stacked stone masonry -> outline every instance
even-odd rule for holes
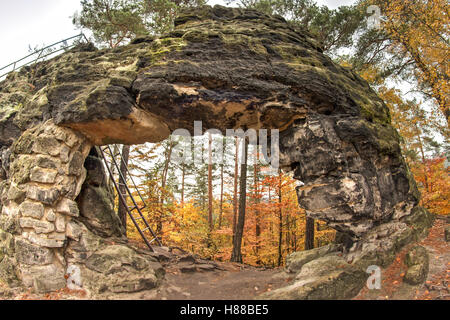
[[[11,178],[8,185],[4,186],[2,198],[3,205],[1,218],[2,224],[0,228],[4,230],[6,239],[14,238],[13,246],[15,254],[8,253],[8,259],[17,260],[14,264],[17,268],[17,278],[21,280],[25,286],[33,286],[38,289],[57,289],[65,287],[66,262],[64,256],[64,247],[67,243],[68,237],[78,241],[77,228],[72,219],[79,216],[79,211],[75,199],[79,193],[86,176],[86,171],[83,167],[83,163],[91,147],[90,143],[81,135],[70,129],[55,126],[51,120],[29,130],[14,143],[11,150],[10,174]],[[10,223],[15,225],[12,233],[5,232],[4,223]],[[40,288],[44,285],[50,288]]]

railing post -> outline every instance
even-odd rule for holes
[[[43,49],[41,49],[38,56],[35,60],[35,63],[38,62],[39,58],[40,58],[42,53],[43,53]]]
[[[89,42],[87,38],[83,32],[81,32],[80,36],[81,34],[84,38],[87,44]]]

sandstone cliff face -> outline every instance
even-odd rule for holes
[[[157,39],[148,38],[137,39],[130,45],[112,50],[96,50],[90,45],[82,46],[56,58],[13,74],[0,85],[2,110],[2,144],[7,145],[26,128],[41,120],[54,119],[55,124],[72,126],[88,132],[87,125],[127,118],[133,120],[133,112],[146,115],[167,129],[192,128],[194,120],[202,120],[204,126],[221,129],[243,127],[287,128],[295,118],[304,118],[306,114],[315,113],[330,115],[353,115],[384,126],[389,124],[389,114],[384,104],[361,78],[349,70],[335,64],[321,52],[317,43],[304,31],[294,30],[281,18],[272,18],[254,11],[207,6],[197,11],[183,14],[175,20],[176,30]],[[133,142],[147,141],[151,137],[111,137],[111,131],[102,137],[90,132],[99,143],[126,140]],[[160,135],[168,135],[167,130]]]
[[[305,184],[297,189],[299,202],[309,216],[327,221],[333,227],[347,234],[356,243],[352,249],[353,255],[362,261],[381,261],[403,245],[423,234],[429,224],[428,213],[417,206],[419,196],[415,183],[401,154],[398,134],[391,125],[388,109],[366,82],[353,72],[334,63],[322,53],[318,44],[307,32],[293,29],[282,18],[270,17],[252,10],[205,6],[197,10],[184,12],[175,20],[175,30],[158,38],[137,38],[129,45],[112,50],[97,50],[91,45],[83,45],[51,60],[24,68],[0,83],[0,148],[1,152],[0,187],[4,217],[23,218],[18,207],[30,199],[50,208],[62,197],[48,191],[48,180],[56,179],[49,173],[16,170],[19,159],[34,150],[26,138],[37,127],[63,127],[72,134],[83,137],[79,143],[92,146],[114,143],[130,144],[162,141],[175,129],[184,128],[192,132],[194,121],[202,121],[203,129],[280,129],[280,162],[283,169],[294,171],[294,177]],[[99,217],[96,213],[79,219],[94,237],[109,236],[120,231],[98,231]],[[79,195],[82,179],[75,175],[74,193],[69,195],[72,202]],[[95,188],[87,182],[80,192],[95,197]],[[55,142],[44,135],[37,134],[45,146]],[[79,171],[88,152],[83,149],[78,160]],[[15,234],[23,236],[23,230],[35,225],[21,225]],[[48,157],[62,157],[48,150]],[[78,199],[78,206],[83,207],[83,200]],[[67,157],[74,157],[72,148]],[[39,192],[42,183],[46,192]],[[59,241],[69,241],[66,235]],[[67,182],[73,174],[67,173]],[[386,250],[376,251],[384,245]],[[69,247],[74,246],[72,238]],[[33,187],[39,191],[29,191]]]

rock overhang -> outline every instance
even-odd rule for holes
[[[322,54],[319,45],[306,31],[296,30],[280,17],[271,17],[255,11],[232,8],[206,6],[198,10],[182,12],[175,22],[176,27],[173,31],[158,38],[147,38],[135,39],[130,45],[110,50],[96,50],[89,46],[83,46],[53,59],[34,66],[34,72],[23,71],[12,75],[0,85],[2,92],[1,102],[3,111],[2,122],[19,132],[40,119],[52,118],[56,124],[68,126],[104,120],[115,120],[126,118],[138,109],[149,113],[163,123],[172,131],[178,128],[192,129],[193,120],[202,120],[204,128],[220,128],[257,127],[286,129],[294,118],[304,117],[308,113],[318,113],[336,116],[357,116],[382,125],[389,123],[388,109],[364,81],[350,70],[333,63],[331,59]]]

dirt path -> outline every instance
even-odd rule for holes
[[[229,263],[218,263],[219,270],[196,272],[189,273],[181,272],[179,268],[168,268],[166,275],[166,280],[157,296],[154,298],[164,300],[168,299],[211,300],[240,300],[253,299],[258,295],[285,285],[291,279],[285,279],[274,276],[279,273],[280,269],[264,269]]]
[[[406,284],[402,280],[407,268],[403,261],[405,255],[410,248],[417,244],[412,244],[403,249],[397,256],[393,264],[387,268],[382,270],[382,288],[379,290],[369,290],[365,288],[353,299],[362,300],[368,300],[372,299],[385,300],[450,300],[450,244],[444,240],[444,227],[448,224],[443,220],[437,218],[427,237],[418,244],[427,249],[429,254],[429,271],[427,279],[423,284],[414,286]]]
[[[160,299],[196,299],[203,300],[216,299],[220,300],[235,299],[252,299],[264,292],[287,285],[291,278],[279,277],[284,273],[280,273],[281,269],[264,269],[229,263],[220,263],[203,261],[203,263],[216,265],[210,271],[185,269],[179,262],[167,267],[166,282],[161,291],[153,298]],[[402,279],[408,267],[403,263],[405,255],[409,249],[418,243],[413,243],[404,248],[397,256],[393,264],[382,271],[382,290],[369,290],[365,287],[355,299],[360,300],[426,300],[435,299],[450,300],[450,247],[444,238],[444,227],[448,224],[443,220],[437,218],[427,237],[418,244],[427,248],[429,255],[429,271],[426,283],[414,286],[403,283]],[[200,260],[196,262],[202,265]]]

